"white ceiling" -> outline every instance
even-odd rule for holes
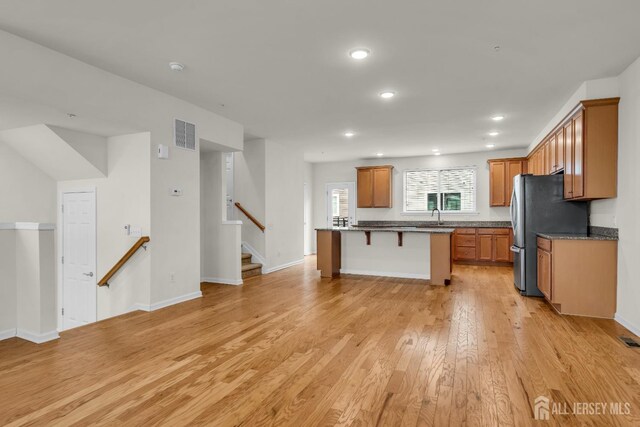
[[[435,146],[445,153],[480,151],[491,140],[499,148],[527,146],[582,81],[617,75],[640,55],[640,2],[633,0],[443,0],[439,1],[303,0],[243,0],[229,1],[167,0],[113,0],[100,2],[81,0],[3,0],[0,4],[0,28],[122,76],[186,100],[241,123],[250,137],[264,137],[302,148],[308,161],[328,161],[371,157],[379,151],[390,157],[429,154]],[[373,50],[370,58],[358,63],[347,56],[349,49],[363,45]],[[398,91],[397,97],[387,102],[376,95],[385,89]],[[168,62],[179,61],[187,66],[181,74],[169,71]],[[505,121],[496,124],[489,119],[493,113],[505,114]],[[350,140],[341,135],[348,129],[358,133]],[[493,129],[502,132],[497,138],[486,136]]]

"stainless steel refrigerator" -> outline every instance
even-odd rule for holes
[[[511,218],[514,235],[514,243],[511,249],[514,254],[514,285],[523,295],[532,296],[543,296],[537,286],[537,233],[588,234],[589,202],[581,202],[565,201],[563,197],[563,175],[536,176],[532,175],[516,175],[514,179],[511,203]]]

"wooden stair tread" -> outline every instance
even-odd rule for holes
[[[252,256],[252,254],[250,253],[242,253],[241,256],[242,259],[250,259]]]
[[[242,270],[243,272],[251,270],[258,269],[262,267],[262,264],[256,263],[250,263],[242,265]]]

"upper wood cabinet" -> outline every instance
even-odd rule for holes
[[[378,166],[357,167],[357,208],[392,208],[392,180],[393,166],[388,165]]]
[[[530,172],[537,175],[552,174],[564,171],[564,199],[585,200],[612,198],[617,197],[617,156],[618,134],[618,109],[619,97],[593,100],[581,101],[575,109],[553,129],[551,133],[532,151],[528,158]]]
[[[510,158],[508,159],[493,159],[488,161],[489,166],[490,184],[490,206],[510,206],[511,195],[513,188],[513,176],[527,172],[527,159],[523,158]]]

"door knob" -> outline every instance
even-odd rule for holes
[[[82,274],[89,277],[93,277],[94,273],[93,275],[93,272],[89,272],[91,273],[84,273]]]

